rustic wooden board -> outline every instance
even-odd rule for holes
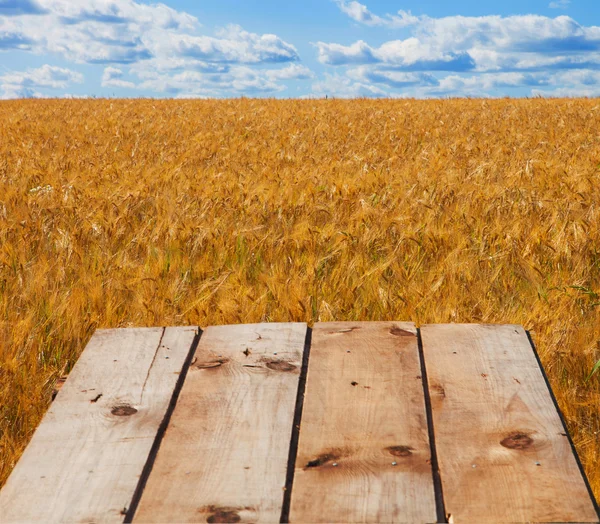
[[[263,324],[209,327],[204,331],[139,505],[133,521],[149,522],[278,522],[281,514],[294,412],[307,328],[305,323],[291,324]]]
[[[313,333],[291,502],[290,522],[436,522],[436,510],[425,404],[416,331],[413,323],[379,322],[316,323]]]
[[[454,522],[598,522],[598,517],[573,454],[572,449],[525,331],[521,326],[503,325],[426,325],[421,330],[424,356],[431,399],[434,431],[446,511]]]
[[[0,519],[1,523],[16,522],[122,522],[130,503],[160,426],[165,416],[181,371],[197,334],[197,328],[141,328],[137,329],[97,330],[45,416],[18,464],[0,493]]]

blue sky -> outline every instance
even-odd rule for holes
[[[596,0],[504,0],[496,3],[471,0],[442,1],[438,0],[304,0],[300,2],[219,0],[166,0],[163,4],[137,0],[0,0],[0,98],[85,96],[122,97],[339,97],[562,96],[600,96],[600,2]]]

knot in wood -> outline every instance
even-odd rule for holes
[[[514,432],[503,439],[500,443],[503,447],[510,449],[521,450],[528,449],[533,443],[533,439],[527,434],[523,432]]]
[[[241,521],[240,515],[235,511],[224,509],[220,509],[222,510],[218,510],[207,518],[207,523],[236,523]]]
[[[288,362],[284,361],[270,361],[272,362],[267,362],[266,366],[270,369],[275,371],[290,372],[296,369],[296,366]]]
[[[324,453],[320,455],[315,459],[310,461],[306,464],[305,468],[313,468],[322,466],[329,462],[332,462],[338,459],[339,455],[332,453]]]
[[[412,447],[403,445],[399,445],[395,446],[391,446],[386,448],[386,449],[391,455],[399,457],[406,457],[411,455],[414,450]]]
[[[135,408],[129,405],[117,405],[119,406],[114,406],[111,411],[112,414],[116,416],[129,416],[133,415],[139,411]]]
[[[218,359],[213,361],[201,362],[197,363],[199,362],[193,364],[192,367],[198,369],[215,369],[220,367],[228,362],[228,359],[221,358],[223,359]]]
[[[398,327],[394,326],[389,331],[389,333],[395,336],[406,337],[413,337],[416,335],[415,334],[407,330],[402,329]]]

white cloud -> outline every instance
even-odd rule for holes
[[[532,96],[538,96],[559,98],[588,97],[600,97],[600,87],[584,86],[579,86],[575,87],[564,87],[547,90],[536,89],[532,90]]]
[[[502,96],[506,95],[507,90],[519,88],[528,90],[528,96],[600,96],[600,71],[578,70],[571,71],[525,73],[521,72],[487,73],[472,75],[449,75],[439,80],[438,85],[426,86],[419,89],[419,95],[424,97],[453,96],[457,95],[475,97]]]
[[[521,15],[508,17],[494,16],[470,17],[456,16],[441,18],[423,18],[416,31],[419,39],[434,46],[455,51],[468,51],[474,48],[491,49],[503,52],[521,52],[550,53],[600,50],[600,27],[581,25],[568,16],[560,16],[553,18],[537,15]]]
[[[129,81],[123,80],[123,73],[121,69],[115,68],[110,66],[105,68],[103,74],[101,84],[104,87],[131,88],[135,88],[136,86],[133,82]]]
[[[356,1],[339,0],[335,0],[338,5],[340,10],[356,21],[371,26],[386,26],[392,28],[400,28],[409,26],[418,22],[419,18],[414,16],[409,12],[400,10],[397,15],[387,15],[383,17],[375,15],[368,10],[366,6]]]
[[[582,70],[575,70],[555,72],[549,75],[546,84],[539,84],[544,89],[535,88],[530,93],[534,96],[549,96],[572,97],[578,96],[587,97],[600,96],[600,71]]]
[[[149,5],[128,0],[37,0],[38,5],[45,11],[61,18],[65,23],[72,24],[91,22],[111,24],[119,24],[136,25],[140,27],[176,30],[194,30],[198,24],[198,19],[184,12],[177,11],[161,3]]]
[[[310,69],[305,66],[297,64],[290,64],[284,68],[268,70],[265,73],[268,78],[272,80],[302,80],[314,78],[314,73]]]
[[[200,24],[195,17],[162,4],[150,5],[129,0],[28,0],[0,0],[4,2],[0,4],[0,49],[16,49],[29,50],[39,53],[55,53],[69,60],[80,63],[121,64],[132,64],[153,58],[160,60],[193,58],[200,61],[215,62],[254,63],[291,62],[299,60],[295,47],[272,34],[260,35],[248,32],[235,25],[229,26],[214,37],[198,34]]]
[[[46,65],[37,69],[33,69],[23,72],[11,72],[0,76],[0,81],[2,84],[15,85],[26,87],[43,87],[57,89],[66,87],[69,83],[79,83],[83,82],[83,75],[68,69]]]
[[[245,31],[239,26],[231,25],[217,33],[217,37],[201,36],[171,33],[161,38],[155,38],[149,47],[154,56],[170,56],[188,58],[206,62],[237,63],[253,64],[264,63],[277,63],[297,61],[299,58],[295,47],[272,34],[259,35]]]
[[[366,83],[354,81],[347,77],[336,74],[326,74],[324,79],[313,84],[312,89],[313,93],[317,95],[344,98],[369,97],[389,97],[390,93],[378,87]]]
[[[434,70],[446,71],[469,70],[475,68],[475,63],[472,56],[465,52],[446,51],[439,47],[434,47],[429,43],[420,41],[415,37],[404,40],[397,40],[389,41],[376,48],[372,47],[361,40],[349,46],[319,42],[315,44],[318,49],[318,58],[321,63],[329,65],[381,64],[413,71]]]
[[[0,50],[22,50],[42,55],[53,54],[75,63],[105,65],[102,87],[139,88],[168,93],[182,93],[191,88],[195,90],[207,88],[211,93],[228,92],[240,94],[245,87],[248,93],[277,92],[286,88],[279,81],[311,78],[311,73],[301,66],[273,70],[269,73],[250,73],[248,69],[237,67],[243,65],[263,67],[275,64],[295,64],[300,59],[295,47],[274,34],[258,34],[247,31],[238,25],[230,25],[209,36],[200,31],[200,23],[195,17],[162,4],[152,4],[129,0],[0,0]],[[126,77],[126,73],[137,76],[142,82],[137,84]]]
[[[357,90],[355,83],[365,86],[382,86],[393,95],[399,93],[425,97],[448,95],[484,96],[511,93],[525,94],[542,91],[563,89],[567,92],[594,93],[592,85],[600,68],[600,27],[583,25],[568,16],[549,17],[538,15],[499,16],[495,15],[474,17],[454,16],[439,18],[417,16],[401,11],[396,14],[375,14],[358,1],[334,0],[340,10],[353,20],[367,26],[409,30],[409,35],[401,39],[392,39],[376,46],[361,39],[346,45],[334,42],[316,42],[317,58],[324,65],[337,67],[338,74],[329,77],[327,85],[347,91]],[[555,0],[555,7],[565,7],[570,3],[566,0]],[[316,85],[317,92],[321,92],[323,85]]]
[[[362,40],[360,40],[349,46],[345,46],[341,44],[318,42],[315,44],[318,49],[318,60],[322,63],[328,65],[340,65],[357,64],[374,63],[379,61],[374,55],[374,49]]]
[[[259,95],[279,93],[286,89],[286,85],[280,82],[284,80],[300,80],[312,78],[314,74],[307,68],[297,64],[291,64],[284,68],[276,69],[254,69],[245,65],[231,66],[223,72],[182,71],[175,74],[148,70],[139,72],[143,81],[136,87],[179,97],[194,97],[231,95],[235,96],[246,95]]]
[[[0,98],[5,100],[9,99],[32,98],[42,98],[43,94],[31,88],[27,87],[11,85],[0,85],[3,91]]]
[[[347,46],[334,43],[317,42],[318,58],[324,65],[344,65],[378,63],[406,69],[419,70],[443,70],[461,72],[470,70],[485,71],[510,67],[514,69],[528,69],[528,63],[543,62],[551,58],[557,60],[557,68],[563,63],[582,61],[591,54],[600,54],[600,27],[581,25],[567,15],[554,18],[537,15],[522,15],[509,17],[493,16],[470,17],[458,16],[435,18],[425,16],[409,18],[413,36],[406,39],[389,41],[378,47],[373,47],[361,40]],[[393,15],[375,16],[362,4],[337,1],[340,8],[355,20],[371,25],[382,25],[385,20],[388,27],[394,27],[389,21],[393,19]]]
[[[198,25],[197,19],[191,15],[177,11],[162,4],[148,5],[129,0],[26,0],[5,0],[0,6],[0,49],[25,49],[40,53],[56,53],[69,60],[82,63],[130,63],[151,57],[147,40],[150,34],[193,31]]]
[[[66,93],[62,95],[62,98],[69,99],[86,99],[90,98],[90,96],[85,94],[78,94]]]
[[[133,64],[129,68],[129,72],[141,78],[145,78],[149,75],[151,76],[157,73],[162,73],[187,70],[188,71],[195,71],[205,73],[227,73],[230,69],[232,65],[225,63],[213,63],[186,57],[177,57],[159,56]]]
[[[600,96],[600,71],[582,70],[562,71],[553,74],[549,77],[546,89],[532,89],[532,95],[537,96],[564,97],[596,97]]]
[[[558,1],[553,1],[549,3],[549,8],[554,9],[565,9],[570,5],[571,1],[572,0],[556,0]]]
[[[10,72],[0,76],[0,87],[3,91],[2,98],[25,98],[40,97],[44,95],[36,90],[42,88],[57,89],[61,89],[72,83],[83,83],[83,76],[79,73],[68,69],[45,65],[36,69],[30,69],[26,71]]]
[[[345,75],[327,75],[327,81],[316,83],[313,87],[314,94],[329,94],[333,96],[376,96],[430,98],[436,98],[442,96],[462,96],[477,97],[504,96],[512,90],[521,89],[529,96],[572,97],[581,96],[600,96],[600,71],[576,70],[553,72],[514,72],[463,74],[450,74],[438,79],[431,75],[420,73],[405,73],[394,71],[379,70],[371,66],[361,66],[347,71]],[[377,85],[387,89],[379,89],[370,95],[369,91]]]
[[[170,68],[166,63],[150,61],[138,64],[129,70],[142,81],[135,86],[140,89],[152,91],[180,98],[216,96],[232,96],[249,95],[253,96],[278,94],[288,88],[284,82],[295,80],[305,80],[314,78],[314,73],[306,67],[296,63],[292,63],[280,68],[254,68],[247,65],[225,64],[209,64],[199,61],[187,59],[179,63],[173,63]]]
[[[373,83],[387,86],[393,88],[402,88],[418,86],[436,86],[439,82],[434,76],[428,73],[402,72],[382,69],[365,66],[361,66],[347,71],[347,76],[351,79],[364,83]]]
[[[527,73],[508,72],[504,73],[488,73],[472,76],[449,75],[441,79],[438,85],[429,90],[429,93],[444,94],[449,94],[460,93],[464,95],[475,96],[484,96],[499,88],[510,88],[540,86],[548,85],[551,81],[549,75],[544,73],[537,73],[533,74]]]

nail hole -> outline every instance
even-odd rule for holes
[[[94,398],[90,400],[91,403],[95,403],[104,395],[101,393],[99,394]]]

